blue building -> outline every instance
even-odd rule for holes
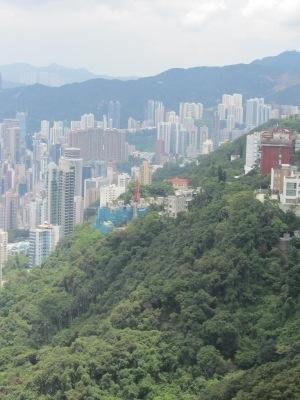
[[[132,206],[126,206],[122,207],[117,207],[113,208],[105,207],[100,207],[97,214],[95,227],[103,234],[108,234],[116,228],[125,225],[132,220],[134,215]],[[137,211],[137,217],[143,217],[148,209],[145,208],[138,208]]]

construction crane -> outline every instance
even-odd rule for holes
[[[137,213],[138,204],[140,203],[141,193],[141,186],[139,181],[138,178],[135,182],[132,198],[133,208],[133,217],[134,219],[137,218],[138,214]]]
[[[138,178],[135,182],[134,189],[133,193],[132,198],[133,203],[139,204],[141,196],[141,186],[139,181]]]

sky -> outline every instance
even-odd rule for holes
[[[56,63],[70,67],[85,67],[95,73],[116,76],[144,76],[158,73],[169,68],[211,65],[224,65],[251,61],[255,59],[277,54],[286,50],[300,50],[300,0],[0,0],[0,64],[7,64],[17,62],[26,62],[39,66]]]

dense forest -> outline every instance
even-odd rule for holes
[[[189,212],[173,220],[152,210],[144,219],[134,221],[127,228],[104,237],[87,226],[80,227],[71,238],[64,241],[44,265],[31,271],[10,270],[6,277],[7,284],[0,294],[0,398],[7,400],[136,400],[264,400],[300,398],[300,240],[294,233],[300,226],[300,220],[291,212],[284,214],[274,202],[267,198],[264,204],[255,199],[255,190],[268,187],[269,181],[255,171],[247,176],[242,175],[245,138],[226,145],[213,154],[185,167],[170,165],[163,169],[155,179],[160,179],[177,169],[178,174],[190,178],[194,185],[203,188],[191,204]],[[286,252],[279,249],[280,238],[288,232],[292,237]],[[239,154],[241,159],[230,162],[232,154]]]

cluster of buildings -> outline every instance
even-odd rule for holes
[[[300,134],[292,130],[286,129],[281,129],[277,128],[269,131],[256,132],[247,136],[246,156],[245,173],[249,173],[253,168],[259,168],[262,175],[271,175],[271,188],[272,198],[278,200],[282,209],[286,211],[292,207],[300,216],[300,172],[295,164],[295,152],[300,151]]]
[[[126,204],[121,199],[109,205],[99,207],[97,214],[95,227],[104,234],[106,234],[116,229],[122,229],[123,226],[134,218],[143,217],[151,205],[160,206],[161,213],[167,215],[172,218],[176,218],[179,213],[183,213],[188,211],[189,203],[193,200],[195,195],[200,192],[200,188],[195,189],[190,187],[190,181],[187,179],[175,177],[167,181],[174,188],[174,194],[163,197],[164,196],[154,196],[142,197],[138,194],[136,199],[134,195],[130,204]]]
[[[179,104],[178,111],[169,111],[161,101],[149,100],[146,107],[145,114],[145,120],[141,122],[137,121],[130,117],[128,121],[128,131],[131,132],[153,128],[157,129],[156,155],[156,162],[160,163],[169,156],[178,157],[195,158],[202,154],[206,154],[216,149],[223,143],[229,141],[234,140],[258,126],[275,118],[284,118],[293,115],[299,114],[299,107],[286,105],[280,106],[274,106],[265,103],[264,98],[252,98],[244,101],[242,95],[238,93],[232,94],[223,94],[221,101],[216,108],[205,109],[202,103],[188,102],[183,102]]]
[[[26,113],[18,113],[14,119],[5,120],[0,123],[0,229],[5,233],[15,230],[29,230],[29,267],[39,265],[53,251],[60,240],[72,233],[76,225],[83,222],[85,212],[91,208],[113,207],[120,196],[125,193],[131,180],[138,181],[144,185],[151,185],[152,176],[156,166],[152,164],[153,153],[136,154],[135,149],[126,142],[126,132],[115,127],[119,125],[120,109],[118,102],[111,102],[107,126],[105,116],[102,121],[96,121],[94,114],[84,114],[79,121],[72,121],[67,125],[62,121],[41,121],[40,130],[33,135],[30,145],[27,141],[26,130]],[[127,162],[130,154],[138,158],[137,162],[131,169],[130,174],[118,169],[118,165]]]
[[[262,175],[267,175],[271,173],[272,169],[279,167],[283,164],[293,164],[294,156],[295,152],[300,150],[300,136],[297,132],[287,129],[276,128],[271,130],[256,132],[247,136],[246,149],[246,161],[244,169],[246,174],[258,166]]]
[[[272,168],[271,175],[271,190],[274,197],[279,199],[281,204],[285,207],[282,208],[287,209],[291,206],[295,206],[295,208],[299,208],[300,204],[300,172],[297,166],[289,164],[283,164],[275,168]],[[298,212],[299,215],[299,209]]]
[[[30,230],[29,266],[39,265],[53,250],[61,239],[73,232],[75,225],[83,222],[84,209],[93,203],[106,204],[113,201],[125,192],[131,176],[117,172],[117,164],[127,162],[130,148],[126,141],[126,133],[118,128],[120,121],[120,103],[110,102],[108,118],[104,116],[103,121],[96,121],[93,114],[84,114],[79,121],[72,121],[67,126],[61,121],[41,121],[40,131],[34,134],[29,144],[26,129],[26,113],[18,113],[14,119],[4,119],[0,125],[0,229],[4,232],[21,229]],[[143,164],[141,170],[142,179],[151,180],[145,171],[148,166]],[[148,170],[150,175],[151,169],[149,165]]]
[[[195,158],[201,154],[212,152],[212,143],[209,137],[208,127],[203,123],[204,107],[202,103],[186,102],[179,104],[179,112],[173,111],[167,111],[165,106],[161,101],[149,100],[146,107],[145,115],[145,119],[142,123],[131,118],[128,121],[128,131],[134,131],[144,129],[156,128],[157,134],[157,139],[155,149],[155,162],[160,165],[170,156],[178,156],[191,158]]]

